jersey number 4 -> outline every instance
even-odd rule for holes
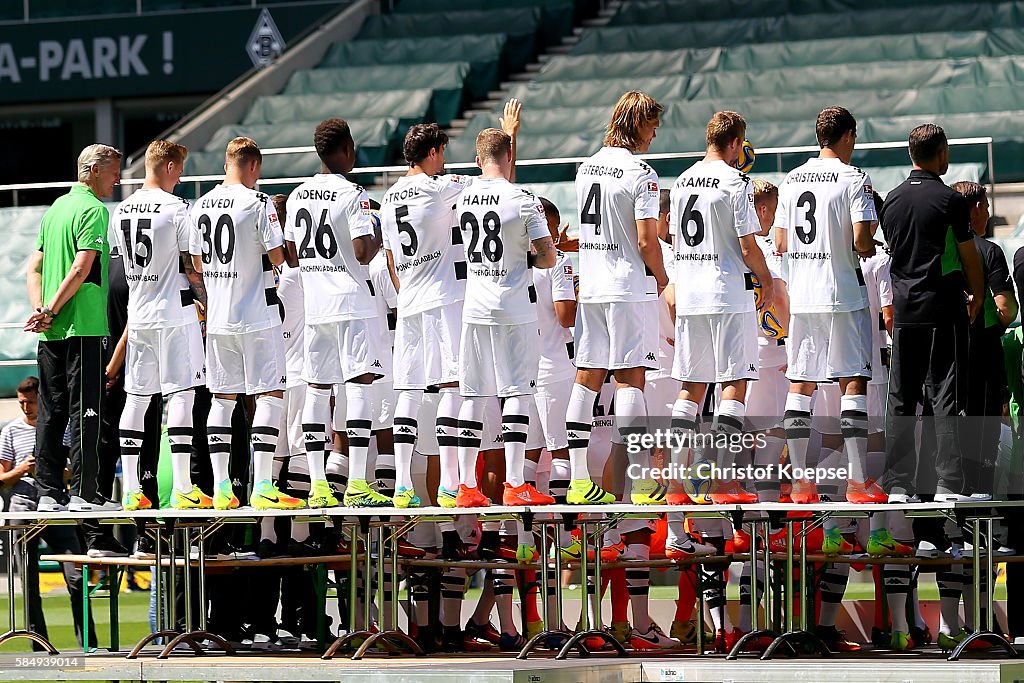
[[[207,264],[211,263],[215,253],[221,264],[227,264],[232,261],[235,245],[235,228],[231,216],[223,213],[217,220],[215,226],[212,218],[206,214],[201,214],[196,222],[202,231],[203,244],[202,261]]]
[[[323,258],[329,260],[337,254],[338,248],[337,240],[331,227],[327,221],[328,215],[328,209],[323,210],[314,234],[314,222],[311,214],[306,208],[297,210],[295,227],[304,229],[304,236],[299,248],[298,255],[300,259],[312,259],[318,254]]]
[[[463,232],[470,231],[471,235],[467,258],[470,263],[481,263],[484,255],[490,262],[497,262],[501,260],[503,253],[503,246],[501,238],[501,225],[499,216],[496,212],[490,211],[485,214],[480,222],[473,213],[466,212],[461,216],[460,227]],[[483,238],[481,242],[481,222],[483,231]],[[479,245],[482,251],[476,251]]]
[[[123,219],[120,225],[123,235],[127,261],[140,268],[144,268],[151,262],[153,254],[153,246],[150,236],[146,233],[152,229],[151,219],[139,219],[136,226],[134,245],[132,241],[131,223],[130,219]],[[140,247],[144,250],[141,254]]]
[[[602,222],[601,211],[601,186],[597,183],[593,183],[590,188],[581,211],[580,220],[581,224],[585,224],[594,225],[594,235],[600,235]]]

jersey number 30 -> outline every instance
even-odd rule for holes
[[[207,264],[211,263],[214,253],[222,264],[227,264],[232,261],[235,245],[235,231],[233,221],[230,215],[222,214],[217,220],[215,226],[211,217],[206,214],[201,214],[196,222],[202,231],[203,244],[202,261]]]

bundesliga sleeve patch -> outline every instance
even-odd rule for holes
[[[269,222],[274,225],[279,225],[279,219],[275,211],[269,211],[268,216]]]
[[[571,264],[568,264],[563,266],[563,271],[565,275],[567,275],[571,276],[573,273],[573,268]]]
[[[371,210],[371,206],[369,200],[361,200],[359,203],[360,209],[364,215],[369,215]]]
[[[866,183],[864,185],[864,192],[866,197],[870,198],[874,198],[874,192],[872,186]]]
[[[659,195],[659,187],[657,182],[653,181],[647,181],[647,191],[652,195]]]

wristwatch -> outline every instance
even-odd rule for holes
[[[39,311],[52,319],[56,317],[56,313],[51,310],[48,306],[43,306]]]

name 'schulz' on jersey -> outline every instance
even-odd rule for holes
[[[470,323],[492,325],[511,325],[537,321],[536,294],[531,273],[532,259],[530,252],[532,240],[550,236],[542,206],[535,196],[501,178],[477,178],[473,185],[461,194],[457,207],[457,215],[468,268],[467,287],[462,320]]]
[[[378,314],[367,267],[357,260],[352,243],[354,239],[374,235],[369,199],[364,189],[341,176],[333,174],[318,174],[292,191],[287,200],[288,223],[285,229],[285,239],[295,244],[305,291],[316,294],[305,297],[306,324],[316,324],[374,317]]]
[[[194,299],[184,272],[181,253],[189,253],[189,202],[158,188],[139,189],[126,200],[120,203],[111,216],[109,242],[117,246],[123,257],[129,289],[129,315],[133,327],[139,329],[175,327],[197,321]]]
[[[268,252],[283,245],[283,233],[269,196],[238,184],[219,185],[197,201],[191,212],[191,254],[201,256],[209,301],[207,313],[207,331],[214,334],[237,334],[267,329],[281,323],[277,294]]]
[[[400,178],[384,195],[380,212],[385,247],[391,252],[396,274],[400,282],[398,316],[404,317],[464,300],[467,269],[462,253],[461,232],[456,224],[455,206],[460,194],[474,180],[465,176],[451,175],[433,176],[418,174]]]

